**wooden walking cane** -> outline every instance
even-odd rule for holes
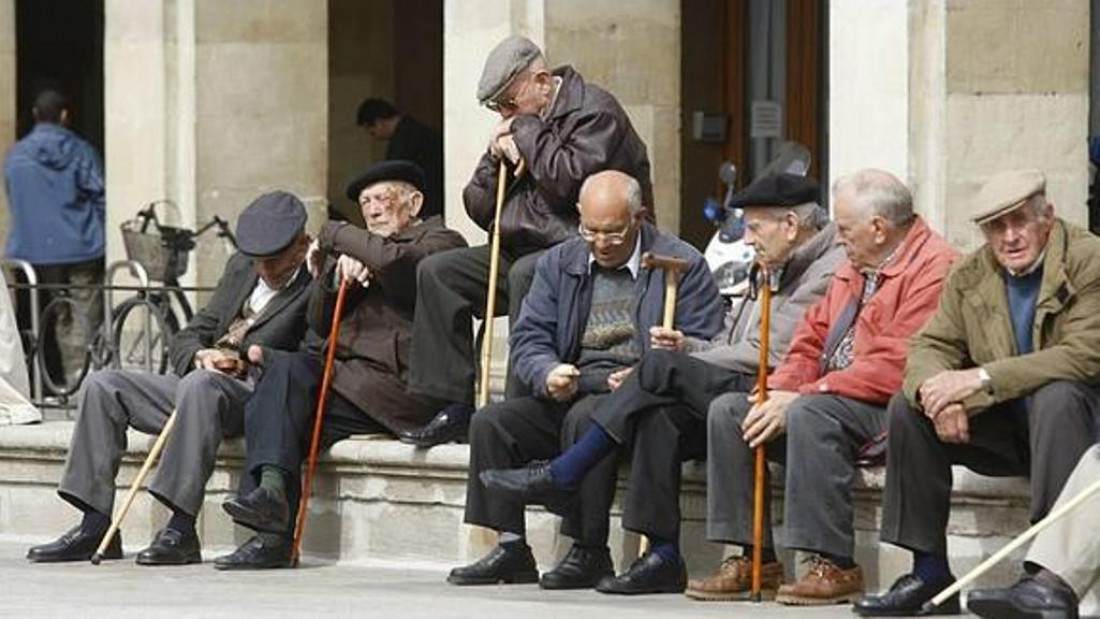
[[[140,470],[132,483],[121,508],[112,521],[107,531],[91,559],[92,564],[99,565],[108,546],[120,527],[130,508],[144,480],[163,448],[174,427],[177,416],[177,410],[173,409],[161,431],[150,450]]]
[[[641,263],[647,269],[663,269],[665,276],[665,289],[662,324],[665,329],[673,329],[678,289],[679,276],[690,267],[688,261],[679,258],[654,254],[650,252],[645,252],[642,257]],[[648,549],[649,545],[648,538],[643,536],[640,541],[638,556],[643,556]]]
[[[754,500],[753,523],[753,547],[751,573],[751,597],[753,601],[760,602],[762,598],[762,568],[764,533],[764,507],[766,475],[765,445],[760,445],[754,449]],[[760,333],[760,356],[757,380],[757,406],[766,402],[768,397],[767,384],[770,338],[771,275],[767,268],[761,265],[759,269],[759,277],[764,281],[760,291],[761,314]]]
[[[506,160],[502,158],[499,165],[495,210],[490,249],[490,263],[484,320],[479,383],[476,407],[481,408],[489,403],[489,387],[491,356],[499,266],[500,244],[500,220],[504,203],[507,174]],[[523,165],[522,159],[516,169],[517,178],[522,172]]]
[[[308,510],[308,504],[317,462],[324,414],[326,409],[327,397],[332,377],[332,372],[343,310],[349,281],[342,277],[333,312],[321,386],[318,398],[307,463],[307,469],[300,498],[291,553],[291,564],[296,567],[298,563]]]
[[[1096,480],[1075,496],[1007,544],[997,552],[951,585],[942,591],[925,604],[924,610],[928,610],[940,605],[963,588],[979,577],[995,565],[1056,521],[1071,512],[1095,494],[1100,491],[1100,480]]]

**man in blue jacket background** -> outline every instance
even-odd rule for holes
[[[58,351],[45,351],[52,373],[62,369],[73,371],[81,365],[85,340],[84,325],[94,328],[101,320],[101,295],[94,289],[80,287],[98,285],[103,279],[105,244],[105,188],[102,167],[93,147],[67,128],[72,112],[65,95],[48,88],[37,95],[32,112],[36,124],[30,133],[13,146],[6,159],[4,167],[5,185],[12,216],[6,251],[6,257],[28,261],[34,268],[40,283],[74,285],[71,295],[88,322],[70,317],[60,325]],[[59,351],[63,366],[59,366],[55,356]],[[42,308],[50,300],[47,296],[42,298]]]
[[[447,581],[461,585],[534,582],[540,579],[532,552],[525,540],[524,506],[520,500],[487,490],[478,479],[482,471],[520,466],[529,461],[555,457],[568,438],[588,428],[590,415],[617,384],[621,375],[651,349],[650,328],[662,324],[665,271],[643,267],[640,256],[646,251],[685,259],[690,265],[682,277],[674,320],[677,328],[692,337],[709,339],[720,330],[723,313],[716,285],[701,255],[688,244],[661,232],[645,220],[641,186],[637,180],[623,172],[608,170],[587,177],[579,193],[580,235],[548,250],[538,261],[533,282],[511,336],[511,362],[517,377],[535,394],[490,405],[473,416],[470,431],[470,457],[465,522],[498,531],[500,544],[474,564],[453,569]],[[611,454],[590,474],[579,491],[577,505],[548,505],[550,510],[566,516],[562,532],[576,540],[574,548],[593,555],[590,585],[614,571],[608,549],[608,509],[615,485],[617,454]],[[539,581],[542,588],[565,588],[556,569]]]

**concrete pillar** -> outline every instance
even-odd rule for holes
[[[17,114],[16,103],[17,82],[16,77],[16,47],[15,0],[0,0],[0,91],[6,94],[0,98],[0,153],[6,153],[15,140]],[[10,216],[6,191],[0,190],[0,243],[6,244]]]
[[[214,0],[106,0],[104,45],[109,259],[123,256],[117,225],[150,200],[166,198],[178,204],[183,226],[206,222],[216,214],[232,222],[248,203],[263,191],[280,188],[294,192],[307,202],[315,226],[324,214],[327,165],[327,9],[325,3],[302,4],[291,0],[271,0],[262,11],[251,3],[225,3]],[[215,283],[226,258],[211,235],[200,244],[191,278],[204,286]]]

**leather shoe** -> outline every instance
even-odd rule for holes
[[[603,593],[629,595],[665,593],[681,593],[685,590],[687,579],[686,567],[681,557],[677,556],[675,560],[667,560],[651,551],[634,561],[625,573],[617,576],[606,577],[597,584],[596,590]]]
[[[424,427],[414,430],[403,431],[398,435],[401,442],[414,445],[420,448],[426,448],[454,441],[465,440],[467,436],[471,417],[475,410],[472,406],[454,403],[445,407]]]
[[[291,540],[285,537],[268,534],[259,534],[252,537],[230,554],[215,559],[214,568],[220,570],[250,570],[283,568],[290,567]]]
[[[286,531],[289,518],[289,509],[285,496],[277,496],[262,487],[257,487],[243,497],[238,495],[231,496],[224,500],[222,504],[223,510],[229,514],[235,521],[244,526],[261,532],[282,533]]]
[[[608,548],[587,548],[574,544],[561,562],[552,570],[542,575],[538,583],[542,589],[555,590],[592,588],[604,578],[614,576],[613,564]]]
[[[456,585],[489,585],[501,583],[508,584],[525,584],[537,582],[539,577],[535,561],[530,547],[523,542],[499,544],[486,555],[474,563],[452,569],[447,578],[447,582]]]
[[[105,531],[98,534],[90,534],[78,525],[62,535],[55,541],[45,544],[32,547],[28,550],[26,558],[33,562],[43,563],[81,561],[90,560],[101,542]],[[122,551],[121,532],[117,530],[113,538],[102,556],[103,559],[121,559],[123,555]]]
[[[967,606],[970,611],[981,617],[1004,619],[1077,619],[1079,615],[1076,594],[1067,586],[1057,586],[1052,583],[1048,584],[1041,576],[1026,576],[1010,588],[1004,589],[988,589],[971,591],[967,596]]]
[[[925,604],[941,591],[953,583],[954,579],[937,583],[928,583],[914,574],[908,574],[898,579],[885,594],[864,596],[855,603],[853,609],[856,614],[863,616],[919,616],[960,614],[959,598],[957,594],[938,606],[926,608]]]
[[[559,515],[567,515],[573,501],[574,495],[573,491],[561,488],[554,482],[549,461],[532,461],[523,468],[515,469],[498,469],[482,471],[478,477],[488,489],[512,495],[527,505],[543,505],[552,512]]]
[[[137,564],[150,566],[167,565],[183,565],[202,562],[201,549],[197,535],[194,530],[183,532],[170,528],[165,528],[158,532],[150,546],[139,552],[135,560]]]

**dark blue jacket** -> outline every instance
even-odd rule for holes
[[[590,311],[592,295],[588,245],[582,238],[576,237],[550,248],[538,260],[532,285],[523,303],[519,318],[510,338],[511,362],[517,377],[529,386],[535,394],[546,397],[546,377],[552,368],[561,363],[575,363],[579,357],[581,341]],[[715,282],[700,253],[690,245],[644,222],[641,231],[641,252],[651,251],[656,254],[679,257],[690,262],[690,268],[681,276],[673,326],[689,337],[712,338],[722,327],[723,310]],[[635,289],[634,319],[638,349],[642,354],[650,349],[649,327],[662,324],[665,278],[662,269],[649,270],[643,266],[639,271]]]
[[[4,165],[5,183],[12,217],[6,252],[7,257],[22,259],[34,264],[64,264],[94,259],[104,256],[105,189],[102,169],[97,156],[90,145],[62,126],[50,123],[38,123],[30,133],[11,148]]]

